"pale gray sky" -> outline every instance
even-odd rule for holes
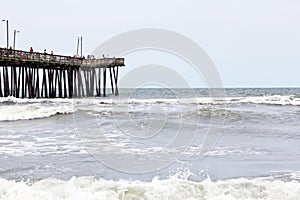
[[[45,48],[50,51],[72,55],[76,52],[76,37],[82,35],[84,39],[84,51],[86,55],[104,41],[117,34],[139,28],[160,28],[172,30],[185,35],[198,43],[208,54],[215,64],[223,80],[225,86],[232,87],[245,86],[249,87],[286,86],[300,86],[300,0],[212,0],[208,1],[200,0],[153,0],[149,1],[133,0],[120,1],[116,0],[98,1],[57,0],[45,1],[30,0],[24,1],[9,0],[1,2],[0,17],[9,20],[11,45],[13,37],[13,28],[21,31],[17,36],[17,49],[29,50],[30,45],[37,51],[41,51]],[[0,45],[5,47],[5,25],[3,21],[0,30]],[[129,68],[136,64],[132,54],[127,64]],[[182,67],[178,62],[178,68]]]

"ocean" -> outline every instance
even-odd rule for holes
[[[187,199],[191,200],[196,199],[257,199],[300,200],[300,88],[225,88],[225,97],[211,97],[211,91],[207,89],[173,89],[145,88],[143,89],[120,89],[120,96],[71,99],[19,99],[12,97],[0,98],[0,199],[23,199],[28,200],[39,199],[120,199],[124,200],[137,199]]]

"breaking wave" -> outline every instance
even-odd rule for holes
[[[44,118],[52,116],[58,114],[65,114],[72,113],[75,111],[71,100],[65,99],[20,99],[12,97],[5,98],[0,98],[0,121],[11,121],[20,120],[33,119]]]
[[[31,200],[49,199],[63,200],[90,199],[127,200],[140,199],[151,200],[164,199],[181,200],[185,199],[194,200],[198,199],[213,200],[257,199],[288,200],[298,200],[300,192],[300,183],[294,180],[286,182],[278,180],[273,180],[255,179],[251,180],[242,178],[216,181],[211,181],[209,178],[200,182],[191,181],[174,177],[162,181],[155,177],[151,182],[133,181],[121,180],[117,181],[113,181],[102,179],[96,179],[92,177],[74,177],[67,181],[50,178],[41,180],[36,182],[29,181],[25,181],[18,182],[10,180],[0,179],[0,194],[1,200],[12,200],[16,199]]]
[[[104,98],[61,99],[22,99],[11,97],[0,98],[0,121],[8,121],[43,118],[49,117],[58,114],[66,114],[75,112],[77,110],[87,110],[108,109],[112,106],[128,105],[132,104],[145,105],[160,105],[160,106],[177,104],[186,105],[192,104],[205,105],[241,104],[249,103],[254,104],[280,105],[283,106],[287,105],[296,106],[300,106],[300,98],[291,95],[287,96],[274,95],[270,96],[262,96],[240,97],[213,98],[205,97],[195,98],[161,99],[148,99]]]
[[[237,97],[202,97],[194,98],[160,99],[136,99],[106,100],[97,99],[97,100],[99,104],[104,103],[108,104],[110,102],[117,103],[122,102],[120,103],[136,104],[143,103],[154,104],[152,103],[159,104],[172,104],[176,103],[183,104],[210,104],[214,105],[225,104],[235,104],[246,103],[259,104],[282,105],[292,105],[299,106],[300,104],[300,98],[293,95],[281,96],[283,95],[272,95],[270,96],[259,96]]]

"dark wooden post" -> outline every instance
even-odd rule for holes
[[[25,98],[25,71],[24,73],[25,66],[22,66],[22,98]]]
[[[10,91],[10,95],[13,96],[14,96],[14,72],[13,68],[14,68],[12,64],[10,67],[11,71],[10,69],[11,73],[10,76],[11,74],[11,79],[10,84],[11,86]]]
[[[73,70],[74,72],[74,91],[73,89],[74,93],[73,96],[76,97],[77,97],[77,74],[78,70],[77,69]]]
[[[99,69],[98,76],[98,94],[100,98],[101,95],[101,69],[99,66],[98,71]]]
[[[2,89],[2,85],[1,72],[1,67],[0,70],[0,97],[3,97]]]
[[[64,98],[65,98],[69,97],[67,95],[67,84],[66,73],[66,69],[63,69],[63,74],[64,88]]]
[[[119,95],[118,86],[117,81],[118,83],[118,66],[116,67],[116,71],[115,73],[115,68],[113,68],[114,77],[115,83],[115,95]]]
[[[103,68],[103,96],[106,97],[106,68],[107,67]]]
[[[94,96],[94,88],[95,74],[95,69],[93,68],[91,72],[90,83],[90,91],[91,95],[89,96]]]
[[[112,75],[111,66],[109,69],[110,74],[110,78],[111,86],[112,94],[114,94],[114,86],[113,81],[114,83]]]
[[[63,69],[59,69],[59,76],[58,80],[59,94],[59,98],[62,98],[62,73]]]
[[[48,98],[48,94],[47,83],[47,78],[46,73],[47,71],[44,67],[43,70],[43,74],[42,89],[42,97],[43,95],[43,88],[45,93],[44,97],[47,98]]]
[[[4,84],[4,96],[7,97],[9,96],[9,81],[8,70],[7,63],[4,69],[5,69],[4,75],[5,73]]]
[[[80,97],[84,95],[83,92],[82,78],[81,74],[82,76],[81,70],[79,67],[78,72],[78,96]]]
[[[36,77],[37,75],[36,80],[36,85],[35,88],[36,86],[35,90],[36,96],[38,98],[40,98],[40,94],[39,83],[39,69],[37,65],[36,72]]]
[[[72,98],[73,96],[73,71],[71,67],[69,70],[68,68],[68,79],[69,93],[69,98]]]

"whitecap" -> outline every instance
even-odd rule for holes
[[[300,183],[296,181],[285,182],[278,180],[272,180],[255,179],[251,180],[242,178],[225,180],[213,181],[208,178],[200,182],[191,181],[186,179],[182,179],[174,177],[164,180],[154,178],[151,182],[133,181],[122,180],[116,181],[101,179],[96,179],[92,177],[74,177],[67,181],[51,178],[41,180],[36,182],[30,181],[22,181],[18,182],[11,180],[0,179],[0,196],[2,200],[12,200],[21,198],[24,200],[57,199],[73,200],[80,199],[120,199],[124,200],[139,199],[146,199],[150,200],[165,199],[180,200],[185,199],[194,200],[198,199],[215,200],[221,200],[228,199],[232,200],[245,199],[265,199],[280,200],[284,199],[289,200],[298,200],[300,191]]]

